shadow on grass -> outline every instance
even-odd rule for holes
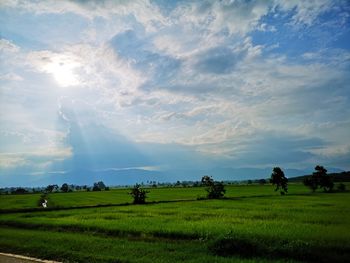
[[[157,201],[146,202],[145,204],[121,203],[115,204],[99,204],[95,205],[75,206],[66,207],[62,206],[54,206],[45,208],[41,207],[26,208],[4,209],[0,209],[0,214],[22,213],[33,212],[43,212],[63,210],[69,210],[80,209],[93,208],[114,207],[136,205],[147,205],[167,203],[173,203],[190,202],[208,200],[231,200],[238,201],[250,198],[274,197],[279,198],[283,198],[285,197],[274,194],[266,194],[264,195],[252,195],[232,197],[225,197],[217,199],[209,199],[206,197],[199,197],[192,199],[163,200]],[[312,196],[320,194],[331,194],[322,192],[318,193],[314,193],[310,192],[310,193],[287,194],[284,196]],[[345,193],[343,192],[332,192],[332,194],[341,193]]]
[[[290,259],[308,262],[346,262],[350,257],[350,250],[347,246],[341,247],[333,247],[331,244],[326,246],[315,243],[315,244],[300,240],[270,240],[254,238],[226,236],[224,237],[218,238],[210,243],[208,247],[211,252],[215,255],[225,257],[238,256],[246,258],[253,258],[260,257],[274,259]]]
[[[118,237],[124,237],[134,239],[141,239],[145,241],[153,241],[156,239],[162,239],[179,241],[192,240],[198,240],[200,237],[200,235],[195,233],[188,233],[173,231],[166,232],[160,231],[152,231],[145,233],[144,231],[134,230],[108,229],[92,226],[87,226],[71,224],[63,225],[48,225],[33,223],[22,222],[6,221],[0,222],[0,226],[19,229],[38,230],[59,232],[76,233],[83,233],[103,236]]]
[[[147,202],[144,204],[123,203],[113,204],[100,204],[96,205],[74,206],[67,207],[61,206],[54,206],[46,208],[40,207],[26,208],[4,209],[0,209],[0,214],[22,213],[37,212],[47,212],[51,211],[70,210],[84,209],[91,208],[96,208],[113,207],[134,206],[141,205],[141,206],[157,204],[168,203],[189,202],[198,201],[195,199],[184,199],[180,200],[169,200],[155,201]],[[207,199],[202,199],[205,200]]]

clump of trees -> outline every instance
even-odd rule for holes
[[[270,182],[274,185],[276,186],[275,191],[280,191],[280,194],[283,195],[287,193],[288,191],[288,179],[280,167],[274,167],[271,175]]]
[[[331,192],[333,189],[334,185],[332,176],[328,175],[326,170],[323,166],[317,165],[315,168],[315,172],[310,176],[304,179],[303,184],[308,187],[314,192],[319,188],[324,188],[322,189],[326,192]]]
[[[56,184],[51,184],[53,185],[49,185],[45,188],[45,192],[50,193],[55,192],[53,191],[57,192],[59,188],[60,187]]]
[[[69,191],[69,187],[67,183],[63,183],[65,184],[62,184],[61,189],[61,191],[66,193],[67,192]]]
[[[95,182],[92,189],[94,191],[99,191],[106,190],[106,185],[102,182],[104,181],[98,181],[100,182]]]
[[[207,195],[208,199],[218,199],[224,197],[224,195],[226,191],[222,182],[214,181],[214,179],[210,176],[207,175],[202,177],[201,182],[203,186],[206,186]]]
[[[146,203],[147,193],[149,193],[149,191],[147,191],[141,188],[141,185],[137,184],[131,189],[131,192],[129,193],[133,198],[133,203],[136,204],[144,204]]]

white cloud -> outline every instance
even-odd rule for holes
[[[32,66],[40,72],[48,73],[52,75],[55,80],[59,85],[64,87],[71,86],[75,86],[81,84],[78,76],[75,72],[78,68],[82,66],[82,62],[73,54],[69,52],[65,53],[57,53],[45,50],[46,51],[38,51],[32,52],[28,55],[27,60],[28,65]]]
[[[287,11],[293,10],[295,7],[295,13],[292,18],[292,21],[295,25],[302,24],[309,26],[316,20],[319,15],[330,9],[333,5],[335,1],[329,0],[304,1],[300,0],[287,0],[283,1],[276,1],[276,5],[278,5],[282,10]]]
[[[40,169],[45,168],[51,165],[56,162],[64,160],[72,156],[72,150],[70,147],[64,148],[47,148],[46,146],[41,148],[40,147],[33,149],[33,151],[24,152],[8,153],[0,153],[0,170],[5,169],[15,168],[17,169],[25,166],[31,169]]]
[[[28,12],[36,14],[59,14],[72,13],[92,20],[97,17],[108,19],[110,19],[114,16],[124,16],[133,15],[140,23],[144,24],[147,30],[152,31],[168,22],[162,15],[156,5],[152,5],[149,1],[129,1],[125,0],[119,1],[76,1],[63,0],[59,1],[52,0],[42,1],[25,1],[7,0],[2,2],[2,6],[5,7],[15,8],[24,12]]]
[[[2,38],[0,40],[0,52],[3,53],[16,53],[20,51],[20,47],[19,47],[12,42],[6,39]]]
[[[0,80],[11,81],[23,81],[23,78],[20,76],[14,73],[5,73],[7,74],[0,75]]]
[[[215,2],[207,1],[182,2],[166,16],[155,3],[146,1],[122,1],[117,4],[113,1],[90,1],[83,4],[73,1],[5,1],[4,6],[18,8],[24,12],[38,15],[46,13],[65,14],[77,14],[90,20],[84,32],[90,37],[74,44],[57,45],[54,49],[48,48],[26,52],[9,40],[0,39],[0,50],[7,56],[21,56],[23,60],[13,60],[17,69],[1,73],[0,78],[10,82],[1,101],[13,106],[4,109],[16,120],[7,126],[16,128],[5,131],[23,142],[12,147],[25,148],[25,152],[4,152],[2,164],[9,167],[16,162],[23,165],[30,161],[29,155],[42,158],[41,164],[45,165],[50,161],[43,157],[48,156],[50,160],[60,160],[71,157],[74,150],[64,143],[69,122],[102,124],[136,142],[175,143],[190,146],[201,152],[237,157],[251,146],[248,142],[260,134],[281,133],[287,136],[306,136],[317,133],[319,140],[327,141],[330,137],[326,132],[318,133],[318,127],[312,125],[305,128],[311,121],[326,123],[332,114],[342,120],[347,117],[348,111],[341,108],[349,101],[342,90],[346,87],[349,52],[332,53],[327,51],[305,53],[302,61],[296,58],[292,61],[285,55],[268,55],[278,44],[267,46],[254,44],[252,36],[247,36],[251,31],[257,30],[272,34],[277,29],[262,19],[270,12],[276,15],[281,10],[292,14],[291,24],[300,30],[300,25],[309,26],[316,22],[319,15],[327,11],[333,4],[329,1],[221,1]],[[129,32],[137,36],[133,38],[137,43],[126,40],[127,53],[117,49],[122,40],[118,37]],[[319,150],[311,150],[315,154],[326,152],[338,152],[340,141],[335,141]],[[33,138],[40,138],[38,152],[32,146],[39,142]],[[10,121],[2,116],[2,124]],[[25,75],[20,74],[15,70],[21,70]],[[15,84],[19,80],[25,84]]]

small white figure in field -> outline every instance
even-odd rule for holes
[[[47,201],[46,198],[42,204],[42,205],[45,209],[47,206]]]

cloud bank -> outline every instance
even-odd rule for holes
[[[6,1],[0,4],[1,37],[0,42],[0,178],[11,183],[34,182],[41,176],[51,176],[49,181],[69,172],[117,169],[128,169],[132,167],[155,167],[163,172],[175,170],[182,166],[188,169],[214,169],[218,167],[269,167],[277,165],[292,168],[312,167],[316,164],[349,169],[350,143],[349,80],[349,6],[346,1],[110,1]],[[64,171],[53,176],[53,171]]]

